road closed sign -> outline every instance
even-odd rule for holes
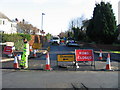
[[[78,49],[80,50],[75,50],[76,57],[76,61],[94,61],[94,57],[93,50],[89,49]]]
[[[13,52],[12,48],[14,47],[11,46],[6,46],[4,49],[3,53],[5,54],[9,54],[8,55],[12,53]]]

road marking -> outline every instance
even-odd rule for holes
[[[120,51],[102,51],[102,53],[113,53],[120,54]],[[93,51],[96,53],[100,53],[100,51]]]
[[[0,62],[2,62],[13,61],[15,59],[13,58],[9,58],[7,59],[2,59]]]

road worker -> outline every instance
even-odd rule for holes
[[[23,39],[24,45],[24,46],[21,62],[20,60],[20,65],[21,69],[25,69],[28,68],[28,57],[30,53],[29,50],[29,45],[27,39]]]

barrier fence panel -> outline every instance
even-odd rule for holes
[[[77,61],[78,62],[81,61],[85,62],[86,61],[90,61],[91,62],[91,66],[94,66],[94,70],[95,69],[95,65],[94,54],[92,49],[77,49],[79,50],[75,50],[75,55],[73,54],[58,54],[57,57],[57,65],[58,67],[58,63],[61,62],[71,62],[75,61],[75,64],[74,64],[76,68],[75,67],[75,71],[78,65]]]

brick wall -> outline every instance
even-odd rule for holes
[[[44,36],[38,35],[31,35],[31,39],[32,38],[29,42],[30,46],[32,46],[34,42],[35,43],[41,43],[43,46],[46,41],[46,38]]]
[[[32,44],[35,43],[41,43],[40,40],[40,36],[38,35],[31,35],[31,39],[32,38],[29,42],[30,46],[34,45]]]

